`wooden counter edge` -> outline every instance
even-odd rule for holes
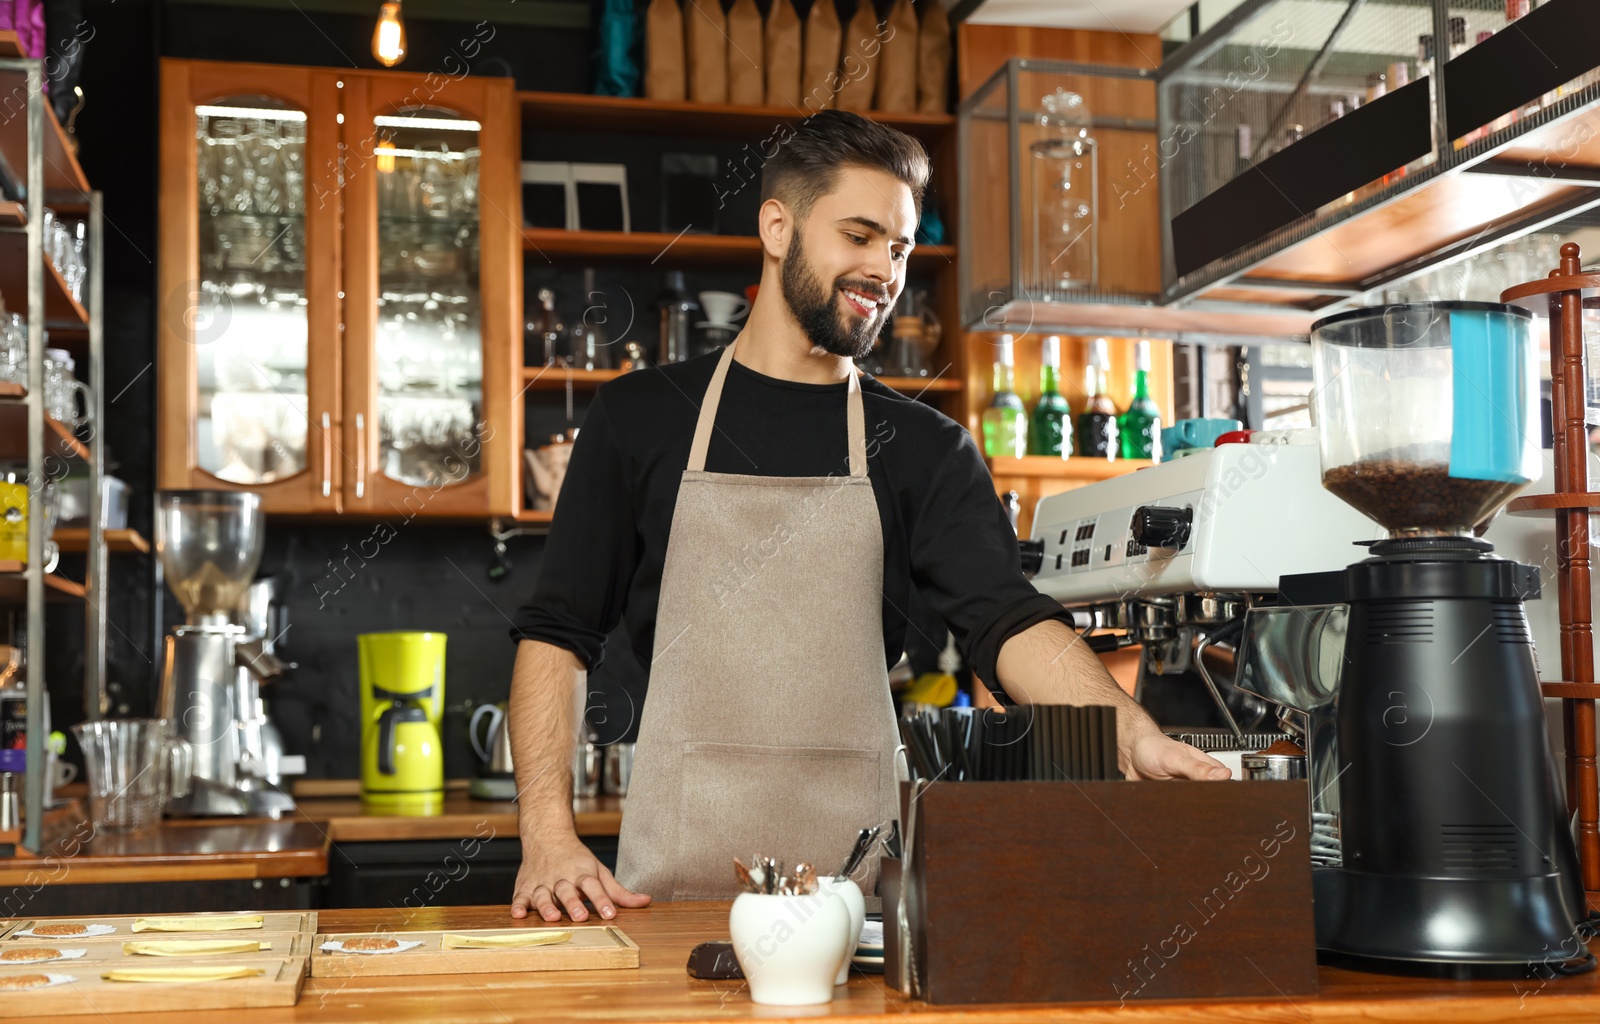
[[[19,858],[0,863],[0,887],[57,884],[137,883],[256,879],[287,877],[321,877],[328,873],[328,852],[325,848],[265,853],[239,853],[151,856],[107,856]]]
[[[314,815],[308,818],[325,828],[333,842],[351,842],[479,838],[514,839],[518,837],[518,822],[515,812],[493,812],[479,815],[452,814],[429,817],[341,816],[318,817]],[[620,829],[621,813],[612,811],[587,811],[574,814],[578,837],[615,837]]]

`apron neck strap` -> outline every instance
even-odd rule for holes
[[[690,472],[699,472],[704,470],[711,435],[721,395],[729,367],[733,360],[736,341],[725,348],[715,370],[700,408],[687,468]],[[863,403],[859,381],[859,372],[853,361],[850,361],[850,373],[847,379],[847,420],[849,451],[849,468],[851,477],[866,477],[867,466]]]

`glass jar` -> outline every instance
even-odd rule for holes
[[[92,407],[88,386],[75,378],[75,362],[66,350],[47,348],[44,364],[44,396],[47,415],[76,431],[89,422],[92,416]]]
[[[1469,534],[1541,473],[1538,439],[1538,355],[1529,312],[1508,305],[1476,302],[1434,302],[1358,309],[1317,321],[1311,332],[1314,384],[1311,401],[1320,441],[1323,486],[1398,536]]]
[[[1098,277],[1096,143],[1089,133],[1092,120],[1081,94],[1062,88],[1042,97],[1033,128],[1036,136],[1029,146],[1032,157],[1032,283],[1043,298],[1095,288]]]

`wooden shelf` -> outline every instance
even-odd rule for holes
[[[647,259],[653,264],[735,264],[754,261],[762,251],[759,240],[754,236],[690,234],[675,235],[657,232],[574,231],[547,228],[523,228],[524,250],[552,261],[557,257],[592,259]],[[911,264],[943,266],[954,261],[957,251],[954,246],[918,245],[911,254]]]
[[[0,405],[0,459],[27,459],[26,407],[18,404]],[[90,455],[87,447],[75,437],[68,427],[52,418],[46,417],[45,450],[46,457],[87,459]]]
[[[27,393],[26,386],[20,383],[8,382],[0,382],[0,397],[7,398],[18,398],[25,397]]]
[[[1081,481],[1101,481],[1151,467],[1154,463],[1149,460],[1108,460],[1077,456],[1065,459],[1059,459],[1047,456],[1030,456],[1021,458],[1001,457],[988,459],[992,477],[1029,477]]]
[[[1540,683],[1542,696],[1549,698],[1584,699],[1591,700],[1600,699],[1600,684],[1565,681],[1545,682]]]
[[[123,553],[149,553],[151,549],[150,543],[137,531],[132,529],[113,529],[104,531],[104,540],[109,551]],[[53,538],[63,552],[72,553],[85,552],[88,546],[89,532],[88,527],[61,527],[54,532]]]
[[[576,130],[613,133],[634,132],[694,137],[726,137],[782,140],[783,134],[775,134],[778,125],[797,123],[813,111],[777,106],[717,105],[632,98],[609,97],[572,93],[519,92],[524,132],[552,129]],[[927,141],[955,131],[956,118],[950,114],[863,112],[863,116]]]
[[[4,297],[8,309],[26,316],[28,271],[27,260],[27,234],[17,231],[0,231],[0,296]],[[87,311],[71,294],[64,280],[47,256],[41,256],[45,269],[45,312],[47,325],[53,330],[61,323],[72,325],[86,325],[89,319]],[[0,137],[4,128],[0,127]]]
[[[10,201],[0,201],[0,226],[15,227],[26,227],[26,206],[20,202]]]
[[[526,524],[550,524],[553,520],[553,512],[546,511],[524,510],[517,514],[515,521]]]
[[[522,369],[524,391],[541,391],[564,390],[569,379],[575,389],[591,389],[620,376],[622,371],[612,370],[582,370],[559,367],[526,367]]]
[[[0,71],[0,89],[14,100],[5,118],[0,119],[0,154],[19,176],[25,173],[28,151],[28,137],[25,98],[28,94],[26,73],[19,70]],[[89,192],[89,184],[68,143],[68,137],[46,99],[44,106],[45,123],[44,136],[44,174],[46,191],[67,190],[83,193]],[[0,32],[0,57],[23,57],[15,31]]]
[[[21,575],[26,569],[26,563],[18,561],[0,561],[0,605],[18,603],[26,600],[26,581]],[[84,586],[51,572],[44,577],[47,600],[54,601],[84,598],[86,593]]]
[[[1590,86],[1565,98],[1559,106],[1518,122],[1463,149],[1444,153],[1437,163],[1417,169],[1387,187],[1357,189],[1355,201],[1343,209],[1311,216],[1279,229],[1178,279],[1168,291],[1181,302],[1196,299],[1330,313],[1364,292],[1396,284],[1452,260],[1462,259],[1600,207],[1600,148],[1584,125],[1600,105],[1600,88]]]
[[[966,326],[969,332],[1028,334],[1069,334],[1078,335],[1121,334],[1155,338],[1175,338],[1186,333],[1210,333],[1246,337],[1290,338],[1307,336],[1316,317],[1312,313],[1261,306],[1259,311],[1242,311],[1238,308],[1208,308],[1204,305],[1160,306],[1148,301],[1095,301],[1073,302],[1019,299],[996,304],[985,310],[979,320]]]
[[[63,455],[69,454],[74,457],[86,460],[90,457],[89,451],[85,445],[77,439],[69,428],[64,424],[47,416],[45,420],[47,431],[55,437],[55,445]]]
[[[523,367],[523,378],[526,391],[557,391],[565,389],[569,376],[575,389],[590,389],[622,375],[623,371],[613,370],[569,370],[558,367]],[[944,378],[917,378],[884,376],[875,378],[881,383],[902,392],[914,395],[921,391],[951,393],[962,390],[961,381]]]

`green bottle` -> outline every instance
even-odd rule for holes
[[[1161,421],[1159,409],[1149,395],[1148,378],[1151,363],[1149,341],[1136,341],[1135,346],[1135,364],[1133,396],[1127,410],[1120,415],[1118,421],[1121,443],[1121,456],[1128,459],[1145,459],[1161,461]]]
[[[1059,336],[1048,336],[1043,341],[1041,351],[1040,396],[1030,419],[1028,454],[1066,458],[1072,454],[1072,419],[1069,404],[1059,391],[1060,341]]]
[[[1028,436],[1027,417],[1023,403],[1014,390],[1013,336],[1009,334],[1002,334],[997,343],[998,350],[993,368],[993,401],[982,413],[984,453],[989,457],[1020,457],[1026,454]]]

